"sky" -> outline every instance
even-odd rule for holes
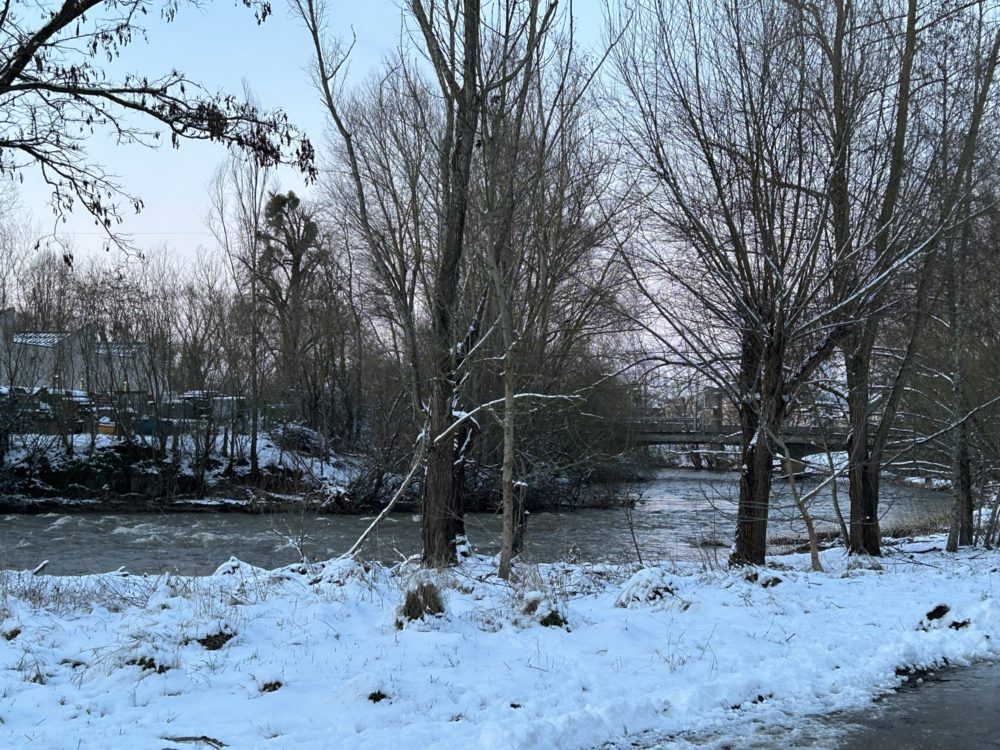
[[[176,67],[211,90],[240,93],[246,86],[266,109],[284,109],[292,122],[305,131],[321,155],[326,143],[324,114],[309,75],[310,47],[302,23],[290,15],[284,0],[273,2],[274,13],[259,26],[251,11],[232,1],[204,3],[201,8],[183,4],[175,21],[169,24],[154,18],[147,23],[148,41],[137,38],[114,64],[113,70],[139,72],[150,77]],[[179,149],[118,145],[108,133],[97,133],[89,147],[91,161],[104,165],[127,191],[140,197],[146,206],[137,216],[125,205],[119,233],[140,249],[167,248],[169,252],[190,260],[214,244],[205,224],[208,213],[207,187],[228,153],[220,144],[182,142]],[[327,15],[330,32],[345,39],[356,36],[347,81],[361,81],[397,44],[404,29],[398,0],[330,0]],[[49,205],[50,192],[30,168],[21,191],[20,206],[32,219],[44,243],[56,238],[70,246],[77,258],[103,254],[108,238],[83,211],[58,219]],[[599,37],[601,0],[577,1],[575,11],[582,36]],[[310,191],[296,171],[282,168],[277,174],[280,188],[308,196]]]

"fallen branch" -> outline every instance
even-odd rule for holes
[[[226,743],[214,738],[204,736],[190,736],[162,737],[161,739],[172,742],[193,743],[199,743],[208,745],[217,750],[227,747]]]

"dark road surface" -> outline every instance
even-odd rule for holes
[[[870,718],[858,712],[846,717],[849,723],[858,725],[857,729],[849,732],[837,746],[837,750],[995,750],[1000,748],[1000,664],[985,664],[966,668],[944,670],[913,688],[907,687],[896,694],[887,696],[870,710]]]
[[[903,686],[898,692],[888,694],[865,708],[828,715],[788,719],[788,724],[751,721],[739,727],[738,722],[715,731],[657,737],[653,735],[635,736],[624,742],[612,742],[600,746],[600,750],[944,750],[1000,750],[1000,663],[987,663],[963,668],[947,668]]]

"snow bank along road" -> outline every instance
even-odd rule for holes
[[[589,748],[647,731],[661,737],[748,724],[787,723],[805,715],[855,708],[900,684],[907,670],[1000,657],[1000,553],[971,550],[950,557],[938,551],[944,540],[930,536],[898,545],[876,565],[847,559],[840,550],[823,553],[824,573],[809,572],[805,556],[774,558],[766,569],[722,570],[677,563],[640,569],[602,565],[520,565],[514,586],[495,579],[493,560],[476,556],[440,574],[338,561],[266,571],[232,560],[209,577],[99,575],[74,578],[0,573],[0,747],[63,748],[363,748]],[[444,613],[410,620],[399,609],[407,589],[426,595],[410,604],[436,605],[430,583],[440,588]]]

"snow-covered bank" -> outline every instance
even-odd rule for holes
[[[1000,657],[1000,553],[969,550],[952,557],[942,554],[943,538],[929,536],[892,549],[877,570],[851,564],[840,551],[824,552],[825,573],[809,572],[806,556],[774,558],[768,569],[731,571],[676,564],[640,570],[610,566],[550,565],[520,569],[521,582],[511,587],[493,577],[493,561],[475,557],[435,578],[443,593],[445,614],[406,622],[399,612],[405,589],[430,577],[407,566],[391,569],[339,562],[266,571],[232,561],[208,578],[103,576],[59,578],[4,572],[0,585],[0,745],[48,748],[222,747],[249,748],[589,748],[645,730],[662,735],[770,719],[787,723],[791,717],[857,706],[900,683],[903,669]]]
[[[361,457],[335,454],[313,431],[290,427],[260,434],[258,441],[259,478],[252,482],[247,436],[215,435],[210,452],[202,441],[189,434],[179,435],[160,450],[153,437],[137,435],[129,439],[113,435],[51,435],[21,434],[12,436],[11,447],[0,459],[0,511],[13,513],[79,509],[82,504],[107,507],[111,510],[162,511],[207,509],[200,501],[207,496],[219,501],[210,509],[233,510],[279,510],[286,505],[300,506],[303,500],[332,512],[353,510],[348,489],[364,470]]]

